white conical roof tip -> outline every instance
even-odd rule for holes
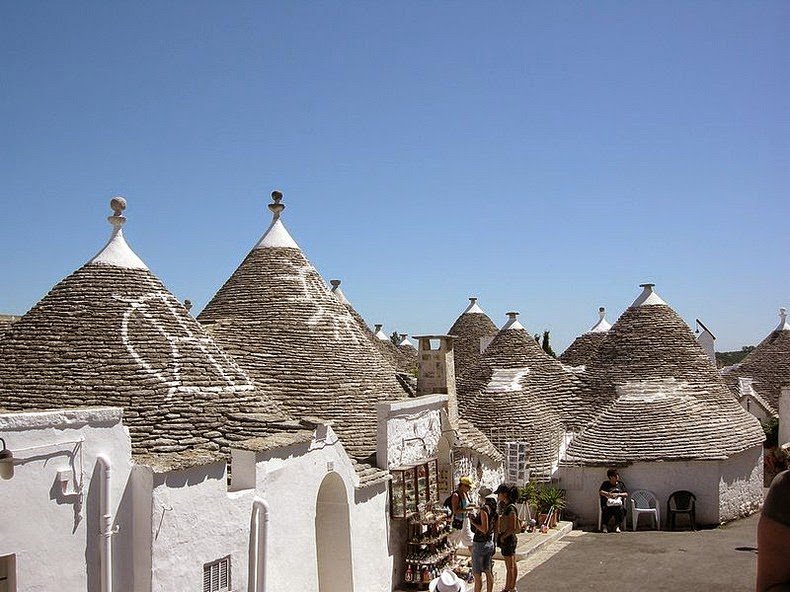
[[[483,310],[477,303],[478,297],[469,297],[470,304],[469,305],[462,314],[474,313],[478,313],[485,314]]]
[[[389,337],[382,331],[383,324],[375,324],[375,329],[374,334],[377,339],[384,341],[389,341]]]
[[[342,281],[338,279],[331,279],[330,281],[331,287],[332,285],[331,292],[344,304],[350,304],[350,303],[344,294],[340,287]]]
[[[605,317],[606,311],[605,307],[599,307],[599,319],[597,323],[588,331],[591,333],[600,333],[607,332],[611,328],[611,324],[606,321]]]
[[[776,330],[790,330],[790,325],[787,320],[787,309],[783,307],[779,309],[780,323]]]
[[[517,319],[519,312],[507,312],[506,314],[509,319],[507,323],[503,326],[501,330],[521,329],[524,330],[523,326]]]
[[[120,196],[116,196],[111,199],[110,204],[113,214],[106,219],[114,227],[109,240],[99,253],[90,260],[88,264],[100,264],[132,269],[148,269],[141,259],[135,254],[126,242],[123,235],[122,226],[126,223],[126,218],[123,213],[127,206],[126,199]]]
[[[643,288],[643,291],[636,300],[632,303],[631,307],[634,307],[648,305],[657,305],[661,304],[666,305],[666,302],[654,291],[655,283],[644,283],[639,286]]]
[[[408,339],[408,334],[402,334],[404,333],[400,334],[399,333],[400,338],[400,342],[398,344],[399,347],[407,346],[411,346],[414,347],[412,342]]]
[[[267,205],[273,215],[272,223],[254,248],[299,248],[298,244],[292,238],[281,221],[281,215],[286,206],[281,203],[284,194],[278,190],[274,190],[271,194],[273,203]]]

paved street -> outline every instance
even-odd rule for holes
[[[552,592],[590,590],[602,591],[616,586],[618,590],[661,591],[693,590],[741,591],[753,589],[756,569],[756,531],[758,516],[756,515],[716,529],[693,532],[665,532],[647,531],[604,534],[575,531],[532,556],[519,563],[520,572],[519,591],[540,592]]]

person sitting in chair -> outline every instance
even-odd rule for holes
[[[625,502],[628,494],[624,484],[620,481],[617,469],[611,468],[607,472],[607,480],[602,483],[599,491],[601,510],[601,531],[605,533],[608,532],[608,526],[610,521],[614,518],[615,524],[615,532],[621,532],[620,526],[625,515]]]

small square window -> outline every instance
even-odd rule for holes
[[[226,557],[204,565],[203,572],[203,592],[230,592],[231,579],[230,576],[230,556]]]

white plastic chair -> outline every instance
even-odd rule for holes
[[[602,520],[602,509],[599,501],[598,506],[598,532],[602,531],[601,530]],[[626,524],[627,507],[625,504],[623,507],[624,512],[623,513],[623,517],[621,525],[621,530],[626,530],[627,527]]]
[[[631,515],[633,531],[637,530],[638,519],[640,514],[648,514],[652,516],[655,521],[656,530],[660,530],[660,508],[657,497],[655,494],[647,490],[635,490],[630,494],[631,506]]]

